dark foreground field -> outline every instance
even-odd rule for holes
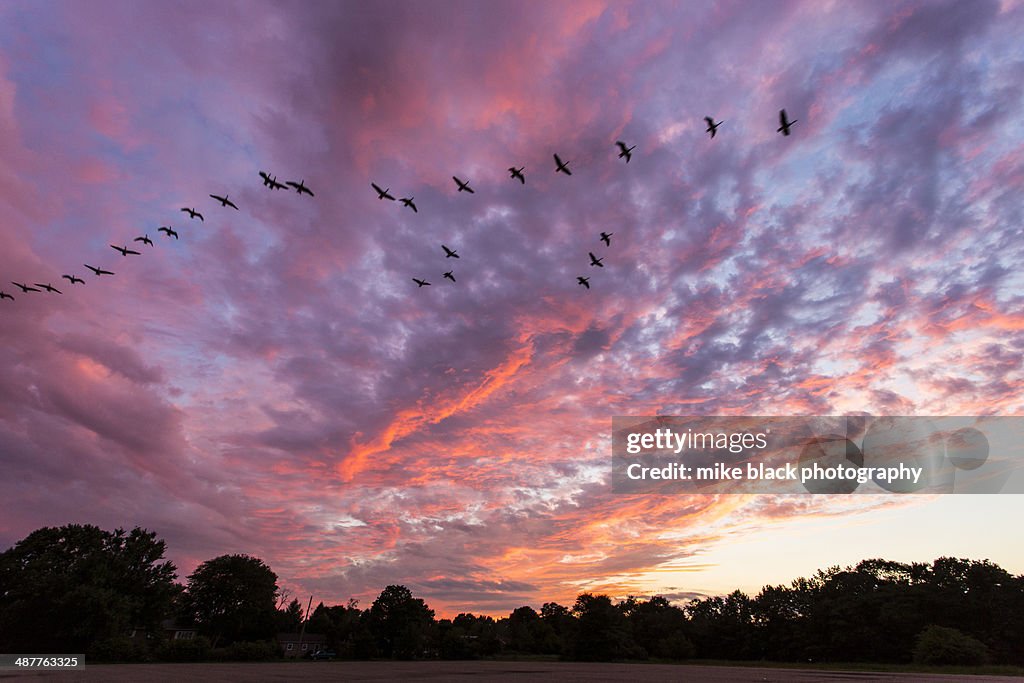
[[[136,664],[87,666],[86,670],[58,673],[0,671],[0,679],[21,680],[25,679],[119,683],[173,683],[207,681],[381,681],[406,680],[451,681],[513,679],[517,681],[598,681],[602,682],[687,681],[717,683],[777,683],[907,681],[917,683],[962,681],[966,678],[973,683],[996,681],[1021,681],[1020,677],[996,676],[969,676],[944,674],[841,671],[746,667],[684,665],[536,662],[335,662],[185,664]]]

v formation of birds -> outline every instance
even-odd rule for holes
[[[304,180],[279,182],[276,176],[259,170],[264,186],[272,190],[293,188],[299,195],[306,194],[314,198],[312,190],[305,186]],[[34,282],[26,283],[11,281],[24,295],[31,292],[64,293],[49,282],[43,283]],[[792,125],[798,120],[789,120],[783,108],[779,113],[779,127],[776,132],[789,137]],[[619,150],[618,157],[629,163],[636,146],[629,146],[621,140],[613,143]],[[564,161],[556,152],[553,156],[556,172],[571,176],[570,161]],[[452,175],[458,193],[475,194],[469,181]],[[507,169],[511,179],[525,185],[524,167],[511,166]],[[397,201],[388,189],[371,182],[372,187],[380,200]],[[142,255],[141,251],[122,245],[111,244],[110,247],[125,257]],[[224,208],[240,209],[227,195],[208,194]],[[716,122],[708,115],[704,119],[707,124],[706,131],[713,140],[722,121]],[[181,207],[180,211],[188,214],[190,219],[205,222],[204,215],[194,207]],[[116,272],[87,264],[82,264],[97,277],[108,275],[113,276]],[[157,231],[164,234],[166,239],[179,239],[179,233],[170,226],[160,226]],[[70,286],[85,284],[85,280],[74,274],[62,274],[61,278],[67,280]],[[397,199],[404,206],[418,214],[418,209],[413,196]],[[155,242],[147,234],[134,238],[133,243],[153,247]],[[457,250],[441,244],[446,259],[460,259]],[[591,267],[604,268],[603,258],[588,252]],[[615,233],[601,231],[598,240],[607,247],[611,247],[611,238]],[[590,277],[577,276],[577,284],[590,290]],[[415,277],[411,280],[420,288],[432,285],[425,278]],[[443,273],[442,278],[457,283],[453,268]],[[0,289],[0,300],[16,300],[13,295]]]

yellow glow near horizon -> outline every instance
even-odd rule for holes
[[[880,558],[902,562],[930,562],[940,556],[952,556],[976,560],[988,559],[1014,575],[1024,573],[1024,544],[1010,521],[1020,519],[1024,509],[1024,495],[949,495],[921,500],[905,506],[868,510],[850,515],[846,520],[834,517],[816,517],[789,520],[776,525],[725,536],[722,541],[694,557],[694,568],[654,572],[638,577],[638,583],[650,586],[650,594],[688,591],[713,595],[726,594],[738,588],[753,597],[766,585],[788,584],[797,577],[809,577],[817,571],[835,565],[845,567],[865,559]]]

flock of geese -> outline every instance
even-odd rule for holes
[[[298,182],[290,181],[283,183],[278,182],[276,176],[272,176],[261,170],[259,174],[263,181],[264,186],[273,190],[280,189],[294,188],[298,194],[315,195],[312,191],[304,185],[304,179]],[[55,294],[64,294],[61,290],[49,283],[23,283],[11,281],[11,283],[20,289],[22,294],[33,292],[45,292]],[[109,244],[109,246],[124,257],[142,255],[141,251],[130,248],[126,245]],[[239,210],[238,206],[226,195],[209,194],[209,197],[220,203],[221,207]],[[88,264],[82,264],[97,277],[115,275],[114,271]],[[190,219],[205,222],[204,215],[194,207],[181,207],[180,211],[188,214]],[[179,239],[179,233],[172,226],[160,226],[158,232],[164,233],[166,239]],[[85,284],[85,280],[74,274],[63,274],[61,278],[67,280],[70,286]],[[148,233],[134,238],[133,243],[140,243],[149,247],[155,246]],[[0,289],[0,302],[4,299],[15,300],[14,296]]]
[[[314,198],[314,193],[304,184],[305,180],[278,182],[277,177],[259,170],[264,187],[273,190],[293,188],[299,195],[306,194]],[[61,290],[49,283],[26,283],[11,281],[24,294],[35,293],[63,294]],[[779,113],[779,133],[788,137],[791,133],[790,128],[798,120],[789,120],[783,108]],[[554,172],[571,176],[570,161],[564,161],[557,153],[552,155],[555,163]],[[629,163],[636,145],[630,146],[621,141],[615,141],[619,151],[618,157]],[[210,194],[209,197],[219,203],[222,208],[240,209],[227,195]],[[470,182],[452,175],[458,193],[475,194]],[[109,244],[123,257],[140,256],[142,252],[124,245]],[[397,201],[388,188],[382,188],[375,183],[370,183],[380,200]],[[713,140],[722,121],[715,122],[711,116],[705,116],[706,131]],[[517,180],[525,186],[524,167],[510,166],[508,170],[512,180]],[[87,264],[82,264],[97,277],[116,275],[113,271]],[[190,219],[205,222],[204,216],[194,207],[181,207],[180,211],[188,214]],[[157,231],[164,233],[166,239],[179,239],[179,233],[170,226],[160,226]],[[63,274],[61,278],[67,280],[71,286],[85,284],[85,280],[74,274]],[[413,196],[397,199],[404,206],[418,213]],[[591,267],[604,268],[603,259],[588,251]],[[446,259],[460,259],[456,250],[441,244]],[[154,243],[147,234],[134,238],[133,242],[152,247]],[[613,233],[601,231],[598,239],[610,248]],[[590,277],[578,276],[577,283],[588,290],[591,288]],[[432,285],[425,278],[415,277],[411,279],[419,288]],[[441,277],[455,283],[454,268],[443,273]],[[0,300],[16,300],[13,295],[0,289]]]
[[[779,113],[780,126],[776,131],[787,137],[791,134],[790,128],[798,120],[789,120],[786,112],[783,108]],[[571,176],[572,172],[569,166],[570,161],[564,161],[556,152],[552,156],[555,163],[554,172]],[[618,157],[629,163],[636,145],[629,146],[621,140],[614,143],[619,149]],[[390,193],[390,187],[384,188],[371,181],[371,185],[380,200],[396,201],[396,197]],[[718,127],[725,121],[715,121],[710,115],[703,118],[707,125],[706,131],[712,139],[716,136]],[[524,173],[525,167],[509,166],[508,170],[512,180],[517,180],[524,185],[526,181]],[[464,180],[456,176],[452,176],[458,192],[475,193],[468,180]],[[603,257],[598,257],[592,252],[588,252],[591,267],[604,268]],[[414,202],[414,196],[397,198],[403,205],[418,213],[418,209]],[[598,238],[607,247],[611,247],[611,238],[615,233],[601,231]],[[577,284],[588,290],[591,288],[590,277],[576,276]],[[446,259],[452,258],[459,259],[459,255],[445,244],[441,244]],[[420,288],[433,284],[422,277],[412,277],[412,281]],[[447,270],[441,277],[455,283],[454,270]]]

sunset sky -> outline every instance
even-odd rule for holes
[[[1019,0],[953,2],[5,2],[0,5],[0,289],[16,297],[0,305],[0,551],[41,526],[74,523],[149,528],[163,538],[182,578],[204,559],[239,551],[263,558],[291,594],[332,604],[356,597],[366,607],[385,585],[401,582],[445,617],[465,611],[499,614],[588,591],[684,598],[778,583],[870,557],[922,562],[946,555],[992,560],[1014,573],[1024,573],[1024,546],[1002,521],[1024,514],[1022,496],[625,496],[610,491],[612,415],[1023,414],[1024,304],[1024,4]],[[263,188],[259,170],[309,185],[316,197]],[[417,203],[418,212],[376,197],[371,181]],[[22,293],[11,282],[54,284],[64,294]],[[775,133],[781,107],[796,121],[790,138]],[[617,157],[616,139],[637,145],[630,164]],[[553,152],[570,161],[572,177],[554,173]],[[704,131],[706,114],[724,121],[713,141]],[[219,207],[210,194],[228,194],[240,210]],[[452,175],[469,180],[476,194],[458,193]],[[109,244],[135,246],[143,255],[122,257]],[[512,166],[525,166],[525,186],[508,177]],[[205,214],[201,223],[178,210],[187,205]],[[117,272],[97,279],[83,263]],[[588,250],[603,258],[606,268],[589,267]],[[172,225],[177,242],[156,230]],[[131,242],[147,233],[156,246]]]

